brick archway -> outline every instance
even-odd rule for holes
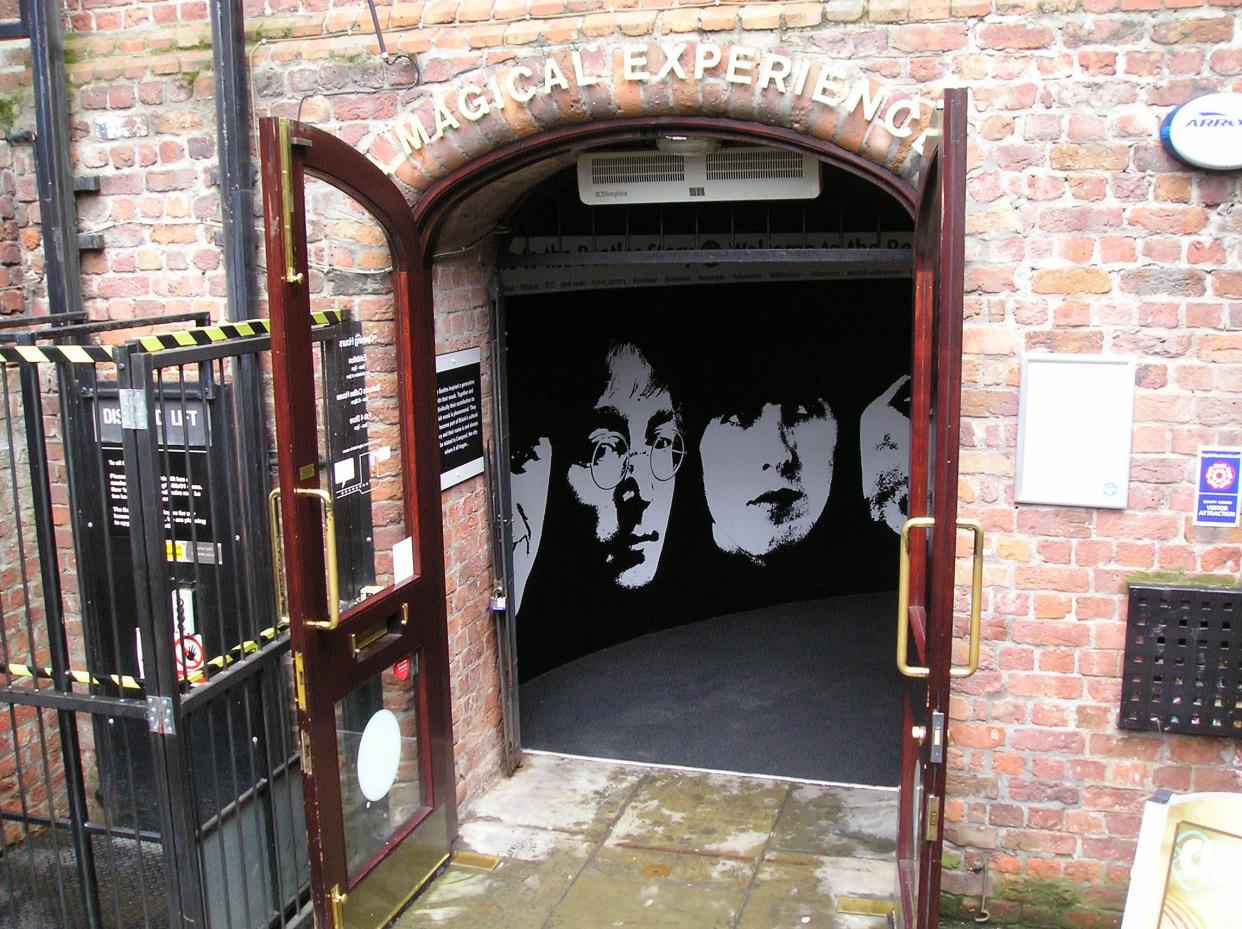
[[[415,217],[430,217],[444,201],[458,202],[473,178],[498,176],[567,146],[631,140],[678,129],[800,149],[874,181],[910,209],[937,100],[873,79],[836,60],[741,45],[686,41],[624,44],[557,50],[461,75],[449,88],[426,94],[370,146],[369,154],[420,195]]]

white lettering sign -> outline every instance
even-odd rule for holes
[[[658,55],[652,56],[652,45],[631,44],[621,47],[620,76],[628,82],[649,83],[672,79],[701,81],[711,69],[721,67],[726,83],[752,87],[761,92],[771,88],[780,94],[797,98],[809,92],[812,102],[849,113],[858,110],[868,123],[878,120],[893,138],[904,139],[914,134],[920,123],[925,127],[938,104],[921,96],[890,98],[890,87],[874,85],[867,76],[849,71],[839,62],[816,63],[742,45],[725,48],[711,43],[696,44],[691,52],[686,42],[661,42]],[[556,61],[548,58],[542,64],[516,65],[502,76],[489,77],[484,86],[468,83],[447,99],[438,93],[432,97],[430,113],[409,112],[394,123],[392,132],[409,156],[460,128],[462,118],[470,123],[504,108],[506,99],[519,103],[571,89],[569,78]],[[610,75],[594,72],[584,60],[584,49],[571,52],[573,79],[579,90],[611,79]],[[1242,111],[1232,116],[1211,116],[1206,118],[1234,121],[1208,127],[1214,129],[1242,126]],[[920,154],[929,132],[924,127],[911,146]],[[601,67],[610,68],[611,55],[600,55]],[[1242,95],[1213,95],[1240,99]]]

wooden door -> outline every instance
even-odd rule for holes
[[[266,118],[260,124],[279,488],[273,495],[272,517],[277,573],[283,567],[291,632],[313,904],[320,929],[374,929],[385,924],[446,860],[456,823],[435,395],[434,335],[430,309],[414,300],[420,268],[411,211],[397,188],[360,152],[318,129],[286,119]],[[382,295],[356,301],[341,323],[322,308],[333,269],[315,268],[318,309],[312,312],[305,187],[309,175],[349,198],[348,229],[358,229],[366,213],[383,229],[390,269]],[[333,249],[325,247],[317,260],[331,262]]]
[[[914,354],[912,369],[909,519],[901,535],[897,663],[906,681],[898,855],[899,906],[895,916],[905,929],[932,929],[938,922],[950,680],[972,674],[978,663],[982,530],[977,523],[957,519],[959,424],[960,413],[966,132],[966,91],[946,90],[935,149],[929,151],[921,177],[915,239]],[[959,529],[971,532],[974,544],[973,583],[967,654],[963,665],[953,667],[955,570]]]

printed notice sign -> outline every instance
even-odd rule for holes
[[[484,469],[482,428],[481,351],[475,348],[437,356],[437,415],[440,452],[441,490],[445,489],[481,473]]]
[[[1234,447],[1205,448],[1199,450],[1195,504],[1194,525],[1235,527],[1239,525],[1239,473],[1242,468],[1242,448]]]

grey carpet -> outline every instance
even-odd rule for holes
[[[718,617],[643,636],[565,664],[524,684],[519,695],[523,746],[571,754],[862,784],[896,786],[900,776],[901,679],[895,669],[895,593],[850,596],[779,606]]]

